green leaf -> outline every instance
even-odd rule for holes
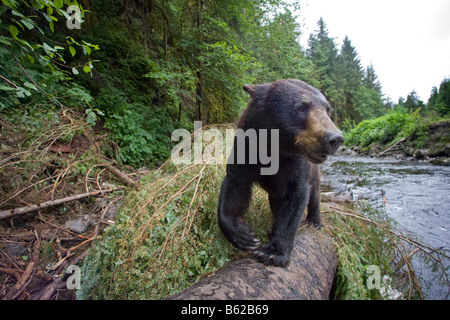
[[[18,33],[19,35],[19,30],[17,29],[18,28],[12,25],[10,25],[9,28],[9,30],[11,34],[13,37],[17,37]]]
[[[35,0],[33,0],[32,3],[32,5],[33,9],[38,10],[42,9],[45,6],[39,2],[41,1]]]
[[[9,9],[5,6],[0,6],[0,15],[7,11]]]
[[[50,28],[52,32],[53,34],[54,32],[54,23],[55,22],[51,21],[49,23]]]
[[[36,86],[33,84],[29,82],[24,82],[24,86],[30,89],[37,90]]]
[[[47,44],[47,43],[44,42],[43,45],[43,47],[47,54],[49,54],[56,51],[56,49],[55,49]]]
[[[22,87],[18,87],[17,89],[16,87],[16,95],[20,98],[25,98],[25,96],[31,96],[31,92]]]
[[[54,0],[53,2],[58,9],[62,8],[64,4],[63,1],[64,0]]]
[[[5,36],[0,36],[0,43],[2,43],[9,46],[10,44],[11,46],[11,43],[10,38],[4,37]]]
[[[69,46],[69,50],[72,56],[72,57],[76,55],[76,51],[74,47],[73,46]]]
[[[76,68],[72,68],[72,71],[74,75],[78,75],[79,73],[79,72]]]
[[[87,65],[83,67],[83,71],[86,73],[89,73],[91,70],[90,66],[87,66]]]
[[[16,89],[11,87],[3,86],[5,85],[0,85],[0,90],[5,91],[15,91]]]
[[[93,126],[95,125],[97,120],[97,116],[96,116],[95,112],[90,109],[87,109],[85,112],[87,116],[86,119],[86,123],[89,125]]]
[[[52,20],[49,15],[43,12],[42,13],[44,17],[48,22],[52,21]]]
[[[32,30],[34,27],[33,21],[30,19],[23,19],[21,22],[30,30]]]
[[[83,51],[86,56],[86,54],[89,55],[91,54],[91,48],[87,45],[83,45]]]
[[[24,15],[17,11],[12,9],[11,11],[13,15],[17,16],[23,19],[27,18],[24,16]]]
[[[49,64],[48,60],[47,60],[41,56],[38,61],[39,61],[40,64],[45,67],[46,66]]]
[[[29,61],[34,64],[35,62],[34,57],[32,55],[28,54],[26,55]]]
[[[28,48],[32,51],[34,51],[34,49],[31,44],[27,41],[20,39],[15,40],[22,45],[23,49],[26,49],[24,50],[28,51],[27,47]]]

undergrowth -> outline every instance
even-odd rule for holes
[[[336,285],[333,298],[341,300],[384,299],[393,298],[386,295],[382,295],[378,289],[369,289],[367,283],[369,274],[367,271],[370,266],[375,266],[379,268],[380,274],[386,276],[390,279],[395,279],[397,276],[392,268],[392,263],[398,259],[399,239],[389,239],[389,230],[393,230],[391,223],[381,216],[373,217],[373,209],[364,207],[354,208],[354,204],[345,206],[328,203],[323,206],[326,219],[325,230],[331,234],[338,253],[338,266],[335,278]],[[357,211],[369,211],[364,214],[357,212]]]
[[[206,274],[219,268],[232,258],[237,252],[222,235],[217,225],[216,218],[217,200],[221,181],[224,175],[223,165],[188,165],[177,172],[172,164],[165,164],[163,168],[150,174],[141,181],[143,187],[128,196],[119,213],[115,224],[108,229],[85,260],[82,272],[86,277],[77,296],[82,299],[161,299],[169,295],[183,290]],[[251,210],[253,214],[260,214],[265,204],[255,204]]]
[[[394,142],[411,135],[419,127],[419,123],[421,118],[418,112],[413,112],[393,111],[383,116],[372,120],[365,120],[360,123],[354,128],[345,133],[345,144],[348,146],[352,146],[356,145],[364,148],[369,146],[373,143],[380,143],[385,144],[389,142]]]
[[[101,188],[102,183],[107,180],[111,182],[110,177],[105,178],[106,173],[102,172],[101,166],[103,159],[101,153],[97,148],[101,142],[97,138],[83,120],[82,115],[69,109],[63,108],[59,109],[50,107],[46,110],[39,112],[43,115],[39,119],[36,115],[39,111],[32,107],[24,107],[16,109],[16,115],[2,120],[4,128],[0,135],[0,142],[3,148],[0,160],[0,179],[2,183],[0,190],[0,209],[8,209],[22,206],[26,204],[35,204],[80,193],[87,192]]]
[[[237,252],[221,233],[217,224],[216,213],[221,182],[225,175],[224,164],[193,164],[176,166],[168,160],[164,165],[141,180],[141,188],[130,193],[122,205],[114,225],[108,228],[98,242],[85,259],[82,272],[84,281],[77,297],[83,299],[160,299],[183,290],[206,274],[219,268],[232,258]],[[255,218],[250,220],[256,231],[266,229],[270,217],[261,217],[268,214],[267,201],[257,200],[252,203],[249,215]],[[256,194],[264,194],[259,190],[255,190]]]

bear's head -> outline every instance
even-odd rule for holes
[[[330,113],[331,108],[329,103],[320,91],[304,82],[296,79],[278,80],[271,84],[253,85],[244,85],[244,90],[252,96],[252,101],[245,113],[244,118],[240,120],[242,127],[247,127],[273,129],[278,129],[280,138],[280,153],[301,153],[310,161],[317,164],[323,163],[329,154],[334,154],[343,142],[343,136],[331,120]]]

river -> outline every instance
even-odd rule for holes
[[[450,252],[450,166],[438,166],[423,162],[403,161],[353,156],[338,155],[329,158],[321,167],[324,174],[323,183],[330,186],[334,190],[351,193],[354,200],[366,200],[374,207],[384,212],[392,219],[397,222],[397,228],[405,234],[413,235],[423,243],[435,248],[445,248],[448,256]],[[434,281],[435,274],[421,262],[413,259],[413,264],[420,269],[419,274],[429,286],[422,289],[428,299],[448,299],[448,283],[443,287]],[[444,264],[449,265],[449,259],[445,259]]]

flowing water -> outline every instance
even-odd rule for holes
[[[338,155],[330,158],[321,168],[324,175],[324,183],[329,185],[335,190],[351,193],[354,200],[366,200],[374,207],[385,212],[392,219],[397,222],[398,229],[405,233],[413,235],[425,244],[435,248],[444,248],[449,256],[450,251],[450,166],[440,166],[417,162],[410,162],[373,158]],[[419,266],[420,272],[425,281],[431,284],[429,288],[423,289],[428,299],[448,299],[448,284],[443,286],[433,282],[435,275],[420,262],[413,259],[413,263]],[[450,259],[445,259],[444,263],[448,266]]]

